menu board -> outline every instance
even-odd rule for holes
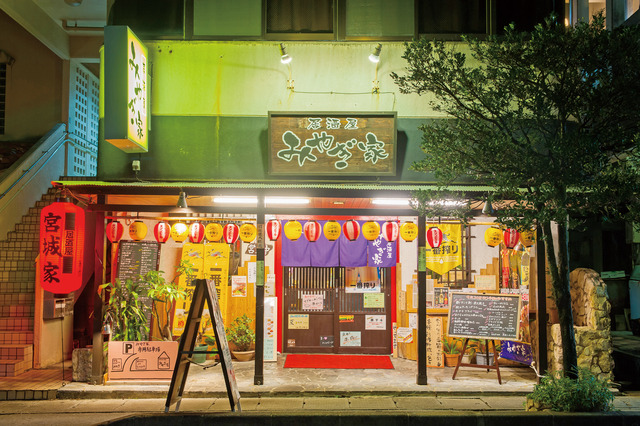
[[[427,316],[426,322],[427,336],[427,367],[437,367],[439,368],[444,367],[443,358],[443,352],[442,333],[443,323],[442,325],[443,318],[439,317]]]
[[[160,256],[160,243],[153,241],[133,241],[125,240],[119,242],[117,274],[117,278],[123,283],[126,279],[138,280],[138,275],[145,275],[148,271],[157,270]]]
[[[500,340],[506,339],[517,340],[519,331],[521,300],[519,295],[455,293],[449,293],[449,300],[450,309],[448,320],[448,335],[454,337],[463,337]]]

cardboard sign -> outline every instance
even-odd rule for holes
[[[153,379],[171,379],[178,352],[178,341],[110,341],[108,344],[108,368],[110,380]]]

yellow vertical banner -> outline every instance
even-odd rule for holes
[[[438,224],[437,226],[442,232],[442,242],[440,246],[435,248],[431,247],[427,244],[426,249],[426,267],[440,275],[442,275],[462,264],[462,225],[458,224]]]
[[[206,243],[204,250],[204,275],[205,279],[215,280],[216,290],[223,322],[227,325],[227,308],[228,304],[227,300],[229,287],[228,286],[228,276],[230,249],[228,244],[224,243]]]
[[[176,300],[172,332],[174,336],[180,336],[183,332],[192,298],[195,287],[193,284],[193,279],[200,279],[204,278],[204,244],[185,243],[183,247],[182,256],[182,260],[189,262],[195,273],[189,276],[181,275],[178,282],[179,288],[186,291],[187,295],[186,299],[180,299]]]

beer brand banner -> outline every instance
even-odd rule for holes
[[[433,248],[427,244],[426,249],[426,267],[440,275],[442,275],[462,264],[462,225],[458,224],[438,224],[437,226],[442,232],[442,242],[439,247]]]

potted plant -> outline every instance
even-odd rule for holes
[[[486,340],[478,339],[470,339],[470,343],[474,349],[476,357],[476,363],[479,365],[494,365],[494,352],[492,349],[487,353],[488,346],[487,348]],[[500,345],[497,344],[495,350],[499,352]]]
[[[251,348],[255,341],[255,332],[250,326],[254,319],[248,317],[245,313],[241,317],[237,317],[229,326],[226,331],[228,341],[236,348],[230,351],[238,361],[247,361],[252,359],[255,351]]]
[[[445,357],[445,366],[451,367],[456,366],[460,355],[460,352],[457,346],[459,340],[455,339],[449,339],[445,337],[442,340],[443,346],[443,350]]]
[[[149,328],[144,311],[144,307],[140,299],[144,292],[140,282],[127,278],[123,284],[118,278],[115,282],[106,283],[100,286],[100,290],[106,288],[110,290],[110,295],[104,315],[104,322],[109,323],[111,330],[111,339],[117,341],[139,341],[146,340],[149,332]]]

